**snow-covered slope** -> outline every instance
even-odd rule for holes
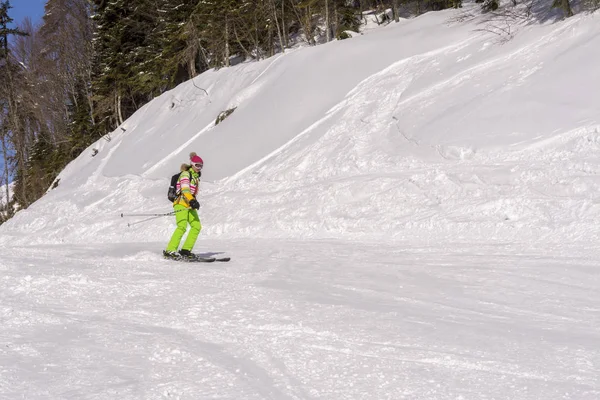
[[[107,138],[100,140],[62,171],[58,187],[0,227],[0,398],[205,399],[238,399],[593,400],[600,398],[600,200],[600,108],[600,27],[598,14],[581,15],[556,23],[521,25],[512,41],[482,31],[478,20],[457,22],[456,11],[448,10],[385,26],[349,40],[290,51],[271,59],[205,73],[147,104]],[[175,225],[170,216],[128,226],[146,217],[121,218],[121,213],[169,213],[168,179],[193,150],[205,159],[200,199],[203,230],[195,250],[208,254],[230,252],[231,263],[206,266],[172,264],[159,256]],[[234,113],[217,126],[213,124],[219,112],[236,107]]]
[[[170,221],[160,220],[147,224],[144,235],[125,229],[119,213],[169,211],[164,192],[168,177],[177,170],[190,151],[197,151],[205,160],[202,202],[205,231],[208,235],[311,236],[401,238],[419,236],[475,240],[478,236],[558,241],[582,237],[597,243],[596,221],[599,214],[596,152],[600,146],[595,88],[600,86],[596,49],[600,40],[597,15],[580,16],[555,24],[524,26],[513,40],[501,44],[493,34],[477,32],[475,23],[448,23],[453,12],[441,12],[394,24],[360,37],[311,48],[298,49],[270,59],[206,73],[150,102],[112,134],[110,143],[101,138],[93,147],[100,151],[94,158],[90,148],[61,174],[59,187],[4,227],[3,236],[17,241],[26,233],[26,241],[71,241],[162,240],[170,228]],[[220,125],[213,125],[219,112],[236,107],[235,112]]]

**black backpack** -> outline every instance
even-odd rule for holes
[[[179,179],[181,172],[179,172],[171,177],[171,180],[170,185],[168,191],[168,200],[172,202],[174,202],[179,195],[179,193],[177,190],[177,183]]]
[[[170,185],[168,191],[168,197],[169,201],[173,202],[178,198],[180,194],[181,193],[177,191],[177,184],[179,180],[180,176],[183,171],[181,171],[171,177],[171,180]],[[202,176],[200,175],[202,174],[198,173],[199,177]]]

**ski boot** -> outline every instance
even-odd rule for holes
[[[181,249],[179,252],[180,257],[184,259],[191,260],[192,260],[197,258],[197,255],[193,253],[189,250]]]
[[[182,257],[179,253],[172,251],[163,250],[163,256],[165,259],[176,260],[180,260]]]

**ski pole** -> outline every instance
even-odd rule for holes
[[[173,215],[176,213],[185,210],[177,210],[167,213],[160,213],[162,214],[156,213],[146,213],[148,214],[140,213],[133,213],[131,214],[121,213],[120,217],[137,217],[148,216],[157,217]]]
[[[139,221],[132,223],[128,223],[127,226],[130,227],[139,224],[165,216],[172,215],[174,214],[174,212],[169,214],[156,215],[152,217]]]
[[[121,217],[139,217],[146,216],[151,217],[146,219],[132,223],[128,223],[127,227],[129,227],[148,221],[166,216],[176,215],[174,214],[181,211],[186,211],[182,209],[179,210],[175,210],[171,212],[167,213],[157,213],[151,214],[135,213],[129,214],[121,213]]]

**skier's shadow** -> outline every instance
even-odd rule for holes
[[[223,254],[226,252],[204,252],[202,253],[195,253],[195,254],[197,257],[208,258]]]

